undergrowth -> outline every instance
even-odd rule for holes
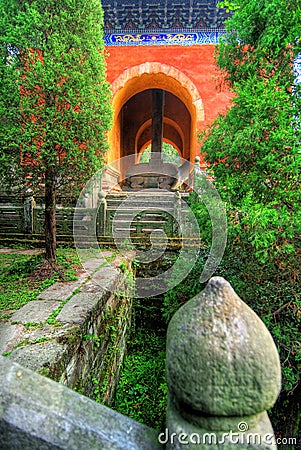
[[[53,270],[45,260],[42,253],[34,254],[26,254],[15,252],[10,253],[0,253],[0,320],[7,320],[13,312],[19,309],[30,301],[35,300],[40,293],[60,279],[60,275]],[[66,281],[70,281],[76,279],[76,269],[79,263],[75,250],[69,249],[58,249],[57,265],[64,274]]]
[[[301,320],[301,306],[299,272],[296,262],[300,260],[300,249],[296,246],[295,255],[287,255],[286,260],[276,259],[262,262],[257,259],[248,242],[236,239],[230,227],[228,244],[222,262],[214,274],[223,277],[230,282],[237,294],[253,309],[266,325],[273,337],[279,352],[282,370],[282,389],[281,394],[274,408],[269,412],[277,437],[295,437],[301,422],[300,394],[301,352],[300,338]],[[162,419],[165,415],[167,389],[164,378],[165,336],[162,332],[162,324],[156,326],[155,321],[151,320],[152,332],[146,320],[141,324],[141,329],[132,336],[128,355],[125,362],[117,394],[115,407],[119,411],[147,425],[160,429]],[[199,278],[210,250],[209,246],[206,250],[202,250],[191,273],[179,284],[166,292],[160,306],[154,309],[154,302],[144,303],[143,310],[138,303],[138,309],[146,317],[156,314],[159,322],[164,317],[167,325],[174,313],[186,302],[201,292],[205,285],[200,283]],[[206,209],[192,195],[191,208],[195,209],[203,240],[210,242],[211,229]],[[161,329],[158,339],[155,332]],[[160,350],[154,342],[161,343]]]
[[[164,422],[166,405],[167,389],[165,378],[165,336],[158,336],[153,332],[149,330],[143,331],[141,328],[131,341],[128,351],[129,352],[125,359],[115,398],[114,409],[123,414],[139,422],[152,427],[158,430],[162,428]]]

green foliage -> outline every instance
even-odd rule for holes
[[[55,259],[55,207],[57,190],[64,190],[64,194],[76,195],[85,183],[101,166],[107,147],[106,133],[111,123],[110,89],[105,79],[105,62],[103,36],[103,12],[99,0],[38,0],[30,2],[23,0],[0,0],[0,172],[2,188],[26,196],[44,193],[45,203],[45,233],[46,251],[48,259]]]
[[[237,293],[259,316],[266,325],[273,336],[279,351],[283,372],[283,390],[289,392],[295,389],[300,381],[301,362],[301,350],[299,337],[301,324],[301,299],[299,277],[300,277],[299,268],[295,261],[300,261],[300,248],[293,253],[286,249],[284,254],[277,254],[276,258],[261,262],[253,248],[254,243],[242,238],[238,239],[238,234],[233,231],[239,228],[236,223],[237,219],[230,216],[229,220],[231,233],[223,260],[214,275],[222,276],[230,282]],[[209,250],[210,238],[207,242],[208,247],[201,251],[196,261],[193,271],[179,284],[165,293],[163,302],[162,315],[167,323],[178,309],[190,299],[199,294],[206,285],[199,282],[199,278],[205,263]],[[192,196],[191,207],[199,221],[200,225],[204,224],[205,211],[196,196]],[[179,275],[172,271],[170,283]]]
[[[210,243],[212,239],[212,226],[210,216],[207,208],[201,200],[200,196],[195,192],[191,192],[188,199],[188,204],[195,216],[200,231],[200,235],[201,239],[204,243]]]
[[[300,35],[300,2],[277,0],[270,1],[236,0],[239,8],[227,22],[227,33],[224,41],[219,48],[217,62],[225,72],[234,92],[233,105],[224,117],[219,117],[214,123],[207,134],[203,136],[203,150],[216,178],[216,185],[222,197],[228,204],[228,212],[231,219],[230,239],[239,239],[251,247],[260,262],[264,262],[271,258],[276,261],[297,250],[300,244],[297,237],[301,232],[300,208],[301,200],[300,170],[301,164],[300,131],[300,114],[301,108],[299,88],[294,82],[293,60],[301,50],[300,39],[296,38]]]
[[[263,261],[269,257],[273,257],[281,251],[291,252],[296,241],[294,237],[298,236],[301,231],[300,203],[301,199],[300,178],[301,154],[297,135],[292,126],[292,119],[294,112],[292,98],[280,89],[276,89],[275,80],[273,79],[257,81],[252,79],[236,89],[237,96],[232,107],[224,118],[219,118],[211,128],[210,133],[206,138],[203,148],[207,155],[207,159],[213,166],[213,170],[216,177],[216,184],[221,195],[228,203],[228,209],[233,225],[232,234],[250,242],[259,258]]]
[[[172,145],[165,142],[163,142],[162,147],[162,158],[164,162],[168,163],[172,163],[178,166],[182,165],[181,164],[181,159],[178,152],[177,151]],[[139,162],[142,163],[148,162],[150,161],[151,153],[151,146],[148,146],[142,153]]]
[[[167,324],[178,309],[189,300],[195,296],[204,288],[204,284],[200,282],[200,276],[201,274],[209,254],[209,246],[201,250],[197,258],[193,269],[184,280],[177,284],[171,289],[170,289],[164,294],[162,311],[162,316]],[[173,280],[178,278],[178,269],[173,268],[171,274],[170,281],[170,285],[174,284]],[[203,210],[201,213],[201,222],[203,217]]]
[[[235,82],[242,83],[253,76],[258,75],[265,77],[279,73],[284,74],[280,83],[290,89],[293,84],[294,75],[291,69],[291,61],[300,51],[300,20],[301,6],[299,0],[235,0],[236,9],[232,17],[226,21],[226,33],[217,52],[219,66],[224,70],[232,85]]]
[[[97,334],[93,333],[89,333],[85,335],[83,339],[86,341],[87,341],[91,340],[97,348],[99,348],[101,344],[101,340],[102,336],[98,336]]]
[[[271,261],[260,263],[249,247],[249,251],[239,243],[235,244],[232,243],[227,252],[218,273],[230,282],[239,296],[259,315],[271,333],[277,346],[282,366],[282,390],[292,393],[300,381],[301,359],[301,350],[299,341],[301,321],[301,299],[298,281],[298,270],[295,266],[295,255],[290,256],[278,265]]]
[[[59,275],[44,271],[44,262],[43,255],[31,255],[15,253],[4,253],[0,255],[0,320],[6,319],[16,310],[20,308],[32,300],[35,300],[41,292],[59,280]],[[75,270],[78,262],[75,250],[65,249],[58,249],[58,259],[60,267],[67,281],[76,280]]]
[[[59,248],[56,263],[62,268],[66,281],[73,281],[77,279],[77,275],[73,267],[79,264],[79,260],[78,259],[74,254],[71,259],[67,256],[65,252],[62,254],[60,249]]]
[[[15,279],[15,280],[30,274],[34,270],[38,267],[42,260],[42,256],[40,255],[28,256],[30,255],[23,255],[14,254],[7,256],[4,259],[10,260],[10,265],[6,266],[6,270],[3,274],[3,281],[7,275],[11,279]]]
[[[227,32],[217,51],[217,61],[234,93],[232,106],[224,116],[220,116],[202,137],[204,151],[214,177],[216,186],[223,200],[227,203],[228,223],[228,247],[222,264],[217,273],[225,277],[232,285],[239,296],[254,310],[265,323],[273,336],[279,352],[282,366],[283,384],[282,398],[293,399],[293,393],[300,389],[300,291],[301,186],[300,181],[301,154],[300,141],[300,86],[296,85],[293,64],[294,58],[301,53],[300,28],[301,2],[293,0],[234,0],[238,7],[227,22],[226,28]],[[281,429],[284,419],[285,405],[278,401],[277,427]]]
[[[58,3],[53,0],[29,2],[12,0],[0,0],[0,49],[2,57],[0,61],[1,86],[0,115],[1,170],[2,182],[16,189],[20,183],[26,183],[32,192],[38,188],[38,181],[42,182],[46,171],[50,166],[54,168],[57,179],[57,187],[63,186],[76,187],[83,184],[100,166],[102,156],[107,148],[105,134],[111,122],[110,96],[109,87],[105,80],[105,66],[103,36],[103,14],[100,3],[96,0],[63,0]],[[20,165],[20,159],[26,163]],[[11,179],[12,172],[15,178]]]
[[[218,2],[217,6],[220,8],[222,8],[226,9],[227,12],[233,11],[239,8],[239,7],[235,1],[227,0],[223,0],[225,1]]]
[[[129,352],[125,359],[121,375],[116,394],[114,408],[119,412],[128,416],[137,421],[160,430],[164,423],[166,405],[167,389],[165,378],[165,337],[156,336],[155,332],[140,330],[131,342]]]
[[[35,299],[40,291],[39,291],[38,286],[30,286],[26,278],[27,278],[30,273],[42,260],[41,256],[34,256],[15,254],[2,254],[0,260],[1,261],[0,268],[0,318],[5,318],[10,311],[18,309],[30,301]]]

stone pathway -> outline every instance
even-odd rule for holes
[[[41,249],[23,249],[5,248],[0,248],[0,254],[17,254],[32,255],[42,253],[43,250]]]
[[[85,321],[88,310],[90,310],[94,298],[99,298],[100,293],[104,291],[113,289],[113,285],[120,271],[119,266],[121,262],[121,255],[116,255],[110,263],[104,263],[104,258],[108,259],[113,257],[113,251],[102,251],[101,258],[93,257],[84,262],[84,270],[79,275],[77,280],[68,282],[57,282],[41,293],[36,299],[29,302],[18,310],[13,313],[9,321],[0,322],[0,354],[4,354],[10,352],[16,353],[25,347],[15,347],[22,342],[34,343],[38,340],[57,338],[60,334],[64,334],[69,327],[75,324],[80,325]],[[1,248],[0,253],[12,253],[33,254],[42,251],[37,249],[29,250],[20,250]],[[58,308],[61,308],[58,314],[55,314],[55,320],[62,323],[62,327],[54,327],[50,324],[46,322]],[[33,329],[28,328],[28,323],[35,324],[41,324],[39,328]]]

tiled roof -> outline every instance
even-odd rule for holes
[[[113,32],[120,30],[172,30],[179,29],[222,28],[225,21],[228,16],[224,9],[217,8],[218,0],[154,0],[102,0],[102,4],[104,11],[105,29]]]

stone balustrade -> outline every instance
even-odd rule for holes
[[[184,305],[173,317],[168,329],[166,362],[169,391],[169,403],[167,413],[167,427],[169,435],[168,449],[180,449],[185,439],[186,446],[196,449],[219,449],[221,444],[227,444],[226,448],[245,449],[243,448],[275,449],[274,434],[266,411],[273,406],[279,394],[281,382],[281,369],[277,350],[269,332],[261,320],[237,295],[227,281],[220,277],[214,277],[209,282],[205,290]]]
[[[179,309],[172,319],[168,328],[166,361],[168,392],[166,428],[159,433],[88,399],[53,381],[39,375],[5,358],[0,358],[0,441],[2,450],[53,449],[73,450],[78,449],[98,449],[146,450],[191,448],[198,450],[218,450],[224,447],[228,450],[259,449],[276,449],[274,433],[266,411],[275,403],[280,390],[281,370],[277,350],[269,332],[259,318],[237,295],[227,281],[219,277],[213,277],[203,291]]]

